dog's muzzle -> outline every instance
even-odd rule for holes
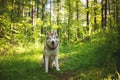
[[[56,45],[54,40],[53,42],[52,40],[51,45],[50,47],[47,43],[47,47],[51,50],[55,50],[57,48],[58,44],[58,42]]]
[[[55,44],[55,42],[53,40],[51,44],[54,46]]]

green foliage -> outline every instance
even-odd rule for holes
[[[93,79],[97,80],[102,79],[109,79],[113,78],[116,79],[116,74],[114,66],[114,60],[115,58],[113,56],[116,52],[118,48],[118,44],[116,43],[116,39],[114,39],[114,42],[108,42],[111,41],[109,36],[108,38],[108,33],[111,33],[111,35],[117,35],[110,32],[106,32],[101,31],[101,32],[95,34],[90,37],[91,39],[91,41],[85,43],[73,44],[75,45],[70,44],[65,46],[66,45],[61,45],[60,48],[59,56],[59,60],[61,71],[59,71],[59,72],[54,69],[50,70],[49,73],[46,74],[43,67],[39,67],[40,65],[40,60],[42,57],[43,45],[35,44],[29,44],[28,46],[14,47],[17,50],[14,52],[18,54],[2,56],[0,58],[0,73],[2,73],[0,76],[0,78],[5,80],[10,79],[10,80],[15,79],[13,80],[20,79],[27,79],[31,80],[36,79],[44,79],[61,80],[65,79],[69,80],[84,79],[86,80]],[[15,52],[18,51],[20,52]],[[60,77],[61,76],[63,77]]]
[[[9,1],[11,0],[1,0],[0,3],[0,66],[0,79],[5,80],[35,80],[44,80],[48,79],[52,80],[56,79],[63,80],[80,80],[78,79],[87,80],[93,80],[110,79],[112,78],[117,79],[116,75],[116,71],[119,70],[119,63],[120,41],[119,20],[120,22],[119,15],[119,5],[120,1],[115,1],[115,3],[109,0],[108,9],[109,14],[107,14],[107,23],[106,28],[101,28],[101,22],[102,18],[101,9],[102,7],[100,3],[95,3],[94,1],[90,1],[90,6],[87,10],[85,5],[79,0],[53,0],[51,7],[47,7],[51,4],[46,0],[15,0]],[[58,72],[53,69],[48,74],[44,73],[44,68],[39,67],[40,59],[42,57],[43,49],[43,45],[45,38],[45,33],[52,30],[57,30],[59,35],[60,43],[60,63],[61,71]],[[89,22],[90,26],[86,25],[86,12],[89,11]],[[96,18],[96,24],[95,21],[95,16]]]

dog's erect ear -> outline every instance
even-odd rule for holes
[[[50,33],[47,31],[46,34],[46,39],[50,38],[48,37]]]
[[[49,35],[49,32],[47,30],[46,35]]]
[[[57,30],[55,30],[54,33],[56,36],[57,39],[58,37]]]
[[[54,34],[57,35],[57,30],[56,31],[55,29]]]

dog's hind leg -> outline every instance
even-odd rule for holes
[[[52,68],[56,67],[55,62],[54,60],[52,63]]]
[[[41,58],[40,65],[40,67],[44,67],[45,62],[44,58]]]

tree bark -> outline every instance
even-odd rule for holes
[[[34,9],[33,0],[32,2],[32,13],[31,11],[32,15],[32,26],[34,26],[35,25],[34,20]]]
[[[39,4],[40,4],[39,0],[37,0],[37,4],[36,2],[37,6],[37,18],[39,18],[39,9],[40,11]]]
[[[107,0],[105,0],[105,22],[104,26],[107,27]]]
[[[42,0],[42,17],[43,25],[41,27],[41,33],[42,35],[44,31],[43,27],[44,23],[45,11],[45,4],[44,0]]]
[[[77,23],[77,38],[81,37],[80,36],[80,32],[78,22],[79,24],[79,12],[78,5],[79,1],[77,0],[76,3],[76,11]]]
[[[89,0],[87,0],[87,4],[86,2],[87,6],[87,17],[86,15],[87,22],[87,26],[89,26]]]
[[[102,22],[101,20],[102,24],[102,28],[106,28],[107,26],[107,0],[102,0],[102,11],[101,9],[102,16],[101,14],[102,18]]]
[[[52,10],[52,0],[50,0],[50,32],[52,29],[52,14],[51,16]]]
[[[58,30],[57,31],[59,36],[60,29],[59,26],[59,14],[60,4],[59,6],[60,0],[57,0],[57,22]]]
[[[6,0],[1,0],[0,5],[1,3],[1,7],[5,8],[6,6],[6,2],[7,4]]]
[[[15,20],[13,16],[15,3],[15,0],[12,0],[12,4],[11,15],[11,19],[10,32],[10,36],[11,38],[10,43],[13,44],[13,26],[14,28],[13,23]]]
[[[76,12],[77,22],[79,18],[79,14],[78,5],[79,1],[77,0],[76,3]]]
[[[95,5],[94,10],[94,28],[95,28],[97,23],[96,18],[97,18],[96,9],[97,0],[94,0],[94,7]]]
[[[68,4],[69,8],[69,12],[68,21],[68,42],[70,39],[70,25],[71,15],[71,11],[70,4],[71,6],[70,1],[71,0],[69,0]]]
[[[119,21],[119,13],[118,2],[119,4],[118,0],[116,0],[116,24],[118,27]]]

